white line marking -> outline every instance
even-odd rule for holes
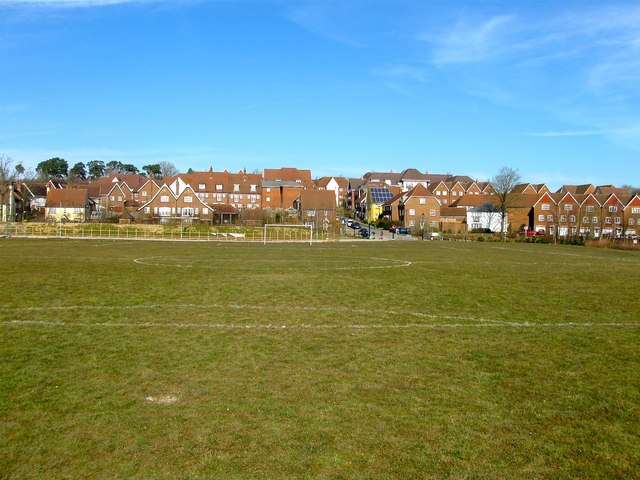
[[[215,323],[211,324],[191,323],[158,323],[150,322],[138,323],[104,322],[90,323],[78,322],[32,321],[26,320],[12,320],[0,322],[4,326],[30,326],[77,327],[89,328],[100,327],[123,328],[168,328],[191,329],[189,328],[232,330],[318,330],[341,329],[366,330],[371,329],[379,330],[383,329],[396,330],[419,329],[449,329],[472,328],[498,328],[502,327],[517,328],[590,328],[602,327],[625,328],[640,328],[640,324],[630,323],[578,323],[574,322],[558,323],[505,322],[489,323],[459,323],[437,324],[418,324],[414,323],[404,324],[225,324]]]
[[[334,307],[295,306],[291,305],[284,306],[280,305],[254,305],[232,304],[142,304],[140,305],[78,305],[34,307],[0,307],[0,311],[19,312],[71,311],[76,310],[122,310],[145,309],[193,309],[197,310],[218,309],[251,310],[276,310],[285,308],[290,311],[311,312],[319,312],[349,314],[372,314],[370,309],[342,307],[338,308]],[[399,316],[405,315],[435,320],[458,320],[501,323],[501,320],[491,320],[480,317],[453,315],[445,315],[412,311],[384,310],[384,315]]]
[[[180,262],[180,258],[176,256],[152,256],[133,259],[133,263],[146,266],[189,268],[220,268],[220,266],[225,264],[224,259],[218,258],[213,258],[214,262],[210,264],[201,264],[194,265],[194,262],[202,262],[201,258],[188,259],[182,258],[183,263],[164,263],[161,259],[166,259],[171,261]],[[357,258],[351,257],[345,257],[340,263],[350,262],[354,262],[362,260],[371,260],[379,262],[390,262],[393,264],[387,265],[375,265],[371,266],[363,265],[347,266],[319,267],[313,266],[311,271],[326,270],[356,270],[379,269],[384,269],[404,267],[408,267],[412,265],[412,261],[394,259],[371,257],[361,257]],[[290,269],[297,268],[296,264],[287,265],[282,263],[280,258],[279,264],[281,268]],[[327,261],[321,257],[317,257],[326,265]],[[245,269],[252,269],[253,267],[246,266]],[[235,270],[239,270],[236,265]]]
[[[501,247],[497,246],[493,246],[490,248],[515,252],[533,253],[537,254],[550,255],[555,255],[576,257],[593,259],[619,261],[628,262],[636,264],[640,264],[640,262],[635,259],[621,258],[613,258],[601,256],[585,255],[573,253],[559,252],[546,252],[535,250],[529,250],[513,248]]]

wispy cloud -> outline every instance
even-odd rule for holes
[[[543,13],[523,9],[507,14],[489,16],[475,21],[466,20],[473,15],[466,11],[465,19],[454,22],[447,28],[418,36],[429,48],[429,62],[471,96],[483,97],[490,102],[528,111],[539,111],[576,128],[557,131],[529,132],[527,136],[556,137],[601,136],[625,146],[640,150],[640,136],[637,127],[640,121],[640,6],[613,6],[607,5],[602,7],[566,10],[557,9]]]
[[[409,80],[419,82],[423,82],[428,79],[431,75],[428,69],[423,66],[415,66],[403,64],[395,64],[376,68],[372,70],[373,74],[379,77],[403,80]]]
[[[499,15],[488,19],[476,25],[465,21],[460,21],[444,35],[438,35],[433,56],[434,63],[441,64],[477,62],[486,61],[499,56],[513,46],[507,41],[514,26],[514,17],[509,15]],[[423,34],[418,37],[423,40],[430,41],[434,38],[432,34]]]
[[[26,104],[20,103],[22,104],[10,104],[0,105],[0,113],[7,114],[24,113],[27,109],[27,108]]]
[[[157,3],[170,0],[0,0],[0,6],[5,5],[27,5],[51,8],[72,7],[87,7],[104,6],[129,3]]]
[[[531,132],[525,133],[525,136],[536,137],[571,137],[594,136],[598,136],[610,134],[612,133],[612,131],[602,130],[580,130],[576,131],[555,131],[535,132]]]

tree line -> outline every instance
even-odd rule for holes
[[[39,163],[36,168],[37,174],[43,179],[53,178],[64,179],[71,181],[95,180],[99,178],[115,174],[142,174],[151,178],[160,179],[169,176],[173,176],[179,173],[177,168],[170,162],[160,162],[143,166],[142,169],[138,169],[135,165],[114,161],[105,162],[100,160],[93,160],[86,163],[80,162],[74,164],[70,169],[67,160],[58,157],[54,157]]]

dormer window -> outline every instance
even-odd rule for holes
[[[250,191],[252,192],[256,192],[257,190],[257,185],[250,185]]]
[[[221,184],[216,184],[216,191],[222,191],[223,189],[223,185]]]
[[[233,190],[234,192],[238,192],[240,189],[240,184],[234,184],[233,186]]]
[[[207,186],[203,183],[200,183],[198,186],[198,187],[200,190],[204,190],[206,187]]]

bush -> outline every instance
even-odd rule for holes
[[[392,227],[394,223],[391,219],[385,218],[380,218],[375,222],[375,226],[380,229],[384,229],[388,230]]]

